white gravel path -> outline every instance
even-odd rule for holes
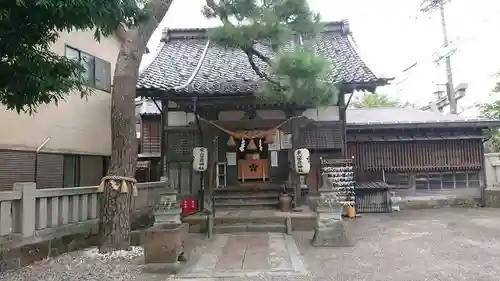
[[[22,268],[17,270],[0,273],[0,281],[7,281],[109,281],[162,281],[170,278],[165,275],[161,276],[142,273],[143,249],[140,247],[133,247],[131,251],[119,251],[104,255],[98,253],[97,248],[90,248],[61,255],[55,258],[44,260]]]

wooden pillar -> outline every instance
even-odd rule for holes
[[[344,159],[350,158],[351,156],[347,154],[347,142],[346,117],[346,113],[347,107],[345,101],[345,91],[340,90],[339,96],[339,119],[341,122],[342,129],[341,130],[341,137],[342,143],[341,154]]]
[[[215,182],[215,166],[217,162],[218,158],[217,149],[217,142],[218,132],[216,128],[212,126],[201,126],[202,130],[203,138],[203,146],[208,149],[208,165],[207,169],[204,173],[203,178],[203,183],[202,187],[203,193],[203,208],[207,210],[212,211],[213,208],[212,203],[212,193],[214,188]],[[217,112],[214,110],[205,110],[199,115],[208,120],[217,120]]]
[[[300,148],[300,134],[301,122],[298,120],[291,120],[292,146],[291,153],[292,165],[293,168],[295,164],[293,162],[295,161],[294,157],[294,153],[296,149]],[[295,169],[292,169],[291,183],[294,188],[295,195],[295,199],[297,206],[301,204],[302,200],[301,187],[299,175],[296,173]]]
[[[168,100],[164,99],[166,100],[161,100],[161,129],[160,152],[160,173],[161,177],[169,177],[169,166],[168,139],[167,132],[166,128],[168,127]]]

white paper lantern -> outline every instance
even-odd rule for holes
[[[208,162],[208,149],[204,147],[195,147],[193,150],[193,169],[198,172],[202,172],[207,170]]]
[[[295,169],[298,174],[308,174],[310,170],[310,153],[308,149],[298,149],[294,152],[295,164]]]

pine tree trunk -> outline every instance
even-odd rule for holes
[[[133,30],[120,29],[119,36],[121,37],[122,43],[115,68],[112,93],[111,116],[112,152],[107,175],[135,178],[137,156],[135,107],[136,89],[139,68],[142,56],[145,52],[148,40],[170,7],[172,0],[152,0],[146,4],[146,9],[153,11],[152,18]],[[132,191],[129,185],[129,192],[121,193],[120,189],[116,190],[111,186],[111,181],[107,180],[100,198],[99,227],[99,252],[104,253],[116,250],[128,250],[130,241],[130,223]]]
[[[135,108],[136,86],[140,61],[140,57],[136,56],[131,50],[139,50],[134,44],[134,40],[126,40],[122,45],[117,61],[114,77],[114,87],[112,92],[111,113],[112,151],[108,175],[122,176],[134,178],[136,168],[137,156]],[[129,247],[130,221],[130,207],[132,196],[132,188],[126,193],[121,193],[120,189],[116,190],[112,188],[109,179],[105,184],[100,203],[100,243],[99,248],[100,252],[107,252],[115,250],[125,250]]]

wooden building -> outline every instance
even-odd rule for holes
[[[245,196],[252,197],[255,189],[280,191],[281,185],[287,182],[299,201],[298,180],[291,169],[293,149],[306,147],[312,151],[312,158],[317,159],[321,153],[334,154],[344,158],[347,152],[345,137],[345,116],[346,108],[344,94],[359,90],[374,91],[376,87],[387,84],[388,80],[376,77],[360,58],[351,42],[348,22],[334,22],[325,24],[325,29],[316,39],[317,50],[332,61],[331,83],[336,83],[341,92],[338,104],[321,108],[303,108],[289,105],[265,103],[256,99],[254,93],[258,86],[259,79],[252,69],[245,54],[239,50],[224,48],[213,43],[207,38],[205,29],[168,30],[164,32],[163,45],[153,62],[141,73],[137,87],[137,95],[151,100],[139,107],[142,116],[141,153],[151,155],[159,152],[163,170],[173,184],[179,187],[182,194],[198,195],[206,205],[210,205],[213,191],[235,188],[239,191],[248,190]],[[209,170],[203,174],[192,171],[192,149],[198,146],[206,147],[209,151]],[[291,47],[308,40],[297,34]],[[246,141],[233,137],[243,135]],[[275,200],[267,203],[274,205],[279,201]]]
[[[341,92],[338,104],[320,108],[302,108],[281,104],[271,104],[258,101],[253,94],[258,84],[258,78],[251,68],[244,53],[238,50],[226,49],[208,41],[205,29],[167,30],[164,34],[162,47],[154,60],[139,77],[137,94],[146,100],[137,108],[141,118],[140,157],[159,162],[161,174],[167,175],[172,184],[178,187],[182,194],[203,199],[205,206],[210,205],[215,193],[225,191],[234,191],[234,196],[225,196],[231,199],[244,197],[249,200],[220,200],[219,205],[224,206],[252,204],[276,205],[281,184],[287,183],[299,203],[301,195],[299,181],[291,166],[293,149],[308,148],[311,153],[312,170],[306,178],[310,193],[320,187],[318,166],[320,157],[354,158],[357,181],[385,181],[395,187],[414,194],[426,190],[461,190],[461,186],[471,187],[472,196],[480,196],[483,161],[482,130],[494,126],[495,122],[484,120],[466,120],[458,116],[444,116],[438,113],[406,109],[347,109],[345,95],[357,90],[374,91],[376,87],[387,84],[388,80],[376,77],[359,57],[350,40],[350,31],[347,22],[327,23],[324,31],[317,39],[317,50],[333,61],[332,83],[336,83]],[[192,168],[192,149],[198,145],[209,149],[209,167],[206,173],[195,173]],[[244,144],[235,135],[248,137]],[[277,191],[273,196],[263,190]]]
[[[483,192],[485,187],[484,172],[484,151],[485,131],[499,126],[500,122],[478,118],[472,119],[458,115],[442,114],[438,112],[424,111],[411,108],[393,108],[389,109],[348,109],[347,114],[347,152],[355,158],[356,175],[357,181],[373,181],[382,180],[388,183],[395,190],[404,195],[421,195],[441,193],[450,193],[454,195],[478,198],[483,198]]]

